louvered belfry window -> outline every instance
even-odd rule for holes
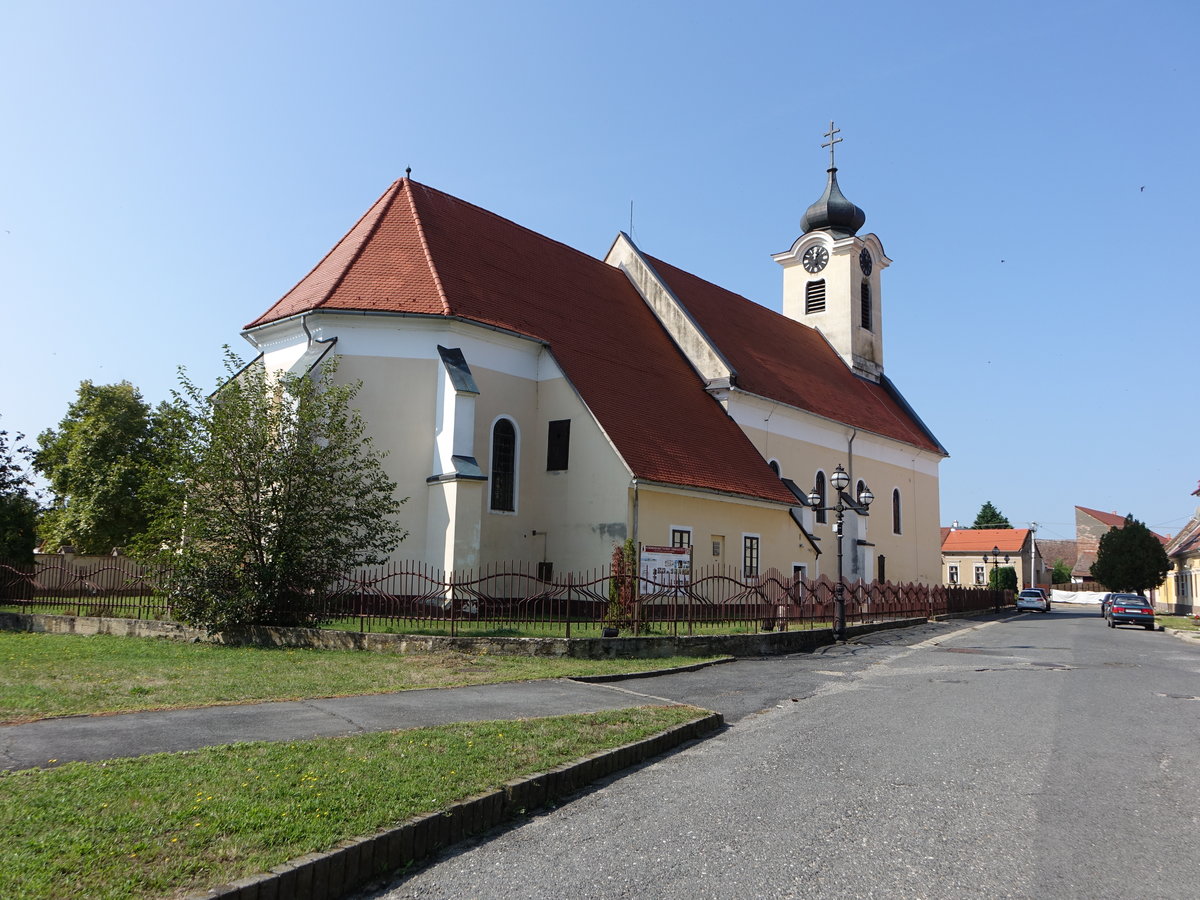
[[[861,319],[862,327],[868,330],[873,330],[871,291],[869,282],[863,281],[861,285]]]
[[[824,312],[826,308],[826,285],[825,280],[809,281],[806,286],[805,307],[805,314],[810,314]]]

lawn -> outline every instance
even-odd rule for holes
[[[704,714],[693,707],[653,707],[519,721],[475,723],[291,743],[244,743],[187,752],[0,774],[0,896],[12,900],[47,900],[69,896],[96,899],[178,896],[263,871],[308,853],[328,850],[347,838],[366,835],[529,774],[649,736]]]
[[[100,635],[87,636],[0,632],[0,725],[56,716],[337,696],[575,676],[632,672],[698,663],[701,658],[679,657],[648,660],[589,660],[450,652],[405,655],[373,652],[241,647]]]
[[[1158,624],[1164,627],[1176,629],[1182,631],[1200,631],[1200,621],[1190,616],[1172,616],[1160,615],[1156,617]]]

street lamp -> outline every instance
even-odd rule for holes
[[[991,578],[991,586],[993,590],[999,590],[998,580],[995,574],[1000,562],[1000,551],[998,546],[994,545],[990,561],[992,566],[993,574]],[[1000,605],[999,596],[997,593],[995,603],[995,610],[998,614]],[[985,566],[990,562],[986,551],[983,555],[983,561]],[[1003,562],[1007,565],[1010,560],[1010,556],[1006,553],[1003,557]]]
[[[997,580],[994,574],[1000,563],[1000,551],[997,545],[992,548],[992,553],[990,561],[987,552],[983,553],[983,561],[985,566],[990,562],[993,570],[993,575],[991,580],[994,584]],[[1003,563],[1007,565],[1010,561],[1010,556],[1006,553],[1003,557]]]
[[[835,611],[834,634],[836,640],[844,640],[846,631],[844,582],[843,577],[843,533],[844,515],[847,510],[851,510],[862,516],[867,516],[869,507],[874,497],[865,483],[856,500],[844,492],[850,482],[850,477],[839,463],[829,479],[830,484],[836,492],[837,500],[835,505],[826,507],[821,505],[825,500],[816,487],[808,494],[808,499],[815,512],[831,511],[836,513],[835,531],[837,538],[838,579],[835,591]]]

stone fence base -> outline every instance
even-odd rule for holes
[[[208,642],[231,645],[351,650],[399,653],[449,651],[590,659],[617,658],[651,659],[675,656],[712,656],[757,657],[809,651],[835,642],[831,629],[777,631],[748,634],[689,636],[653,636],[602,638],[513,638],[420,636],[337,631],[333,630],[260,626],[213,634],[201,629],[166,621],[37,614],[0,613],[0,630],[81,635],[106,634],[135,637],[153,637],[190,642]],[[848,637],[924,623],[925,617],[847,626]]]

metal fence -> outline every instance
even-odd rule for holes
[[[837,583],[829,579],[802,580],[771,570],[754,577],[744,577],[739,569],[722,566],[695,569],[687,576],[658,581],[601,569],[545,579],[534,568],[514,564],[448,573],[415,563],[398,563],[347,574],[322,597],[312,624],[342,630],[456,635],[487,634],[594,636],[609,628],[620,634],[684,634],[828,628],[833,622]],[[50,556],[30,565],[0,563],[0,607],[15,611],[171,620],[171,601],[164,589],[167,571],[120,558],[84,564],[64,562]],[[971,587],[844,581],[847,624],[999,609],[1012,601],[1004,592]]]

